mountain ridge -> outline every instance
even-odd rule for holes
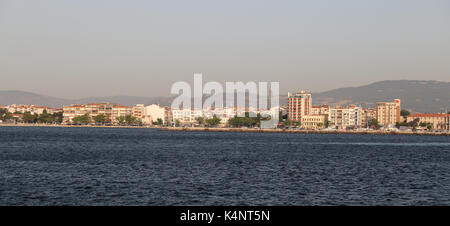
[[[322,92],[312,93],[313,105],[327,104],[331,106],[335,106],[353,104],[365,107],[374,107],[376,102],[388,102],[398,98],[402,100],[402,108],[415,112],[420,112],[424,113],[431,112],[444,112],[448,106],[450,111],[450,82],[437,81],[433,80],[383,80],[360,86],[348,87],[344,87]],[[153,97],[131,96],[115,96],[93,97],[74,99],[61,98],[38,94],[30,92],[17,90],[5,90],[0,92],[0,105],[19,104],[32,104],[53,107],[60,107],[72,104],[84,104],[94,102],[109,102],[131,106],[137,104],[157,104],[169,106],[174,97]],[[287,101],[287,95],[280,95],[280,105],[286,105]]]

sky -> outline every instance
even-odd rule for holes
[[[317,92],[343,87],[365,85],[376,81],[406,79],[450,81],[450,0],[327,0],[302,1],[298,0],[229,0],[225,1],[193,0],[135,1],[93,0],[0,0],[0,90],[20,90],[64,98],[79,98],[95,96],[169,96],[171,85],[178,81],[193,82],[193,73],[202,73],[204,81],[232,82],[237,81],[255,81],[280,82],[280,93],[302,90]]]

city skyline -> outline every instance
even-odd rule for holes
[[[203,73],[206,81],[280,81],[280,93],[294,92],[299,86],[307,87],[314,93],[336,88],[357,86],[383,80],[435,80],[449,82],[450,66],[447,61],[450,57],[450,17],[447,13],[450,5],[447,1],[379,1],[375,2],[343,1],[338,2],[328,1],[309,2],[289,1],[282,2],[252,1],[239,2],[240,7],[227,3],[211,3],[206,1],[186,2],[130,2],[109,1],[104,3],[83,1],[70,2],[52,1],[31,2],[1,0],[0,5],[0,24],[2,28],[0,38],[0,72],[3,80],[0,84],[0,90],[20,90],[64,98],[80,98],[96,96],[115,96],[120,95],[153,97],[170,95],[170,86],[175,82],[189,80],[193,73]]]

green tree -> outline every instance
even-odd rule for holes
[[[27,111],[27,113],[26,111],[23,115],[23,122],[26,123],[36,123],[38,120],[38,116]]]
[[[116,117],[117,122],[118,120],[119,125],[124,125],[125,121],[125,116],[118,116],[120,117]]]
[[[371,120],[370,124],[371,128],[372,126],[376,128],[377,129],[381,128],[380,127],[380,126],[377,120],[376,119],[372,119],[374,120]]]
[[[215,115],[214,114],[213,118],[207,119],[205,121],[206,125],[214,127],[215,126],[220,124],[221,120],[220,118]]]
[[[181,125],[180,119],[179,121],[178,118],[175,122],[175,126],[178,127]]]
[[[325,122],[324,127],[327,128],[328,128],[330,123],[328,119],[325,119]]]
[[[125,123],[128,125],[135,125],[137,122],[137,118],[131,115],[126,115],[125,118]]]
[[[47,112],[45,109],[42,114],[41,114],[37,117],[37,121],[41,123],[52,123],[54,119],[52,115],[47,113]]]
[[[56,112],[54,113],[53,114],[53,122],[59,124],[61,124],[63,121],[63,112]]]
[[[410,114],[410,112],[406,110],[401,110],[400,115],[404,118],[404,122],[406,122],[408,114],[409,116]]]
[[[199,125],[204,125],[205,124],[205,120],[204,117],[198,117],[195,119]]]
[[[157,121],[158,125],[163,125],[164,123],[162,119],[160,118],[158,118]]]
[[[91,120],[90,121],[90,117],[89,114],[85,114],[81,116],[74,117],[72,120],[75,124],[89,124]]]
[[[93,119],[95,122],[96,123],[101,124],[105,124],[107,121],[107,116],[103,114],[101,114],[94,116]]]

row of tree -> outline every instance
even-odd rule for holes
[[[221,121],[221,119],[215,115],[211,118],[206,119],[203,117],[197,117],[196,120],[199,125],[205,125],[203,126],[213,127],[219,125]]]
[[[22,112],[17,112],[11,113],[6,110],[8,109],[0,109],[0,120],[3,121],[18,121],[26,123],[39,123],[54,124],[58,124],[62,123],[63,119],[63,113],[61,112],[50,114],[45,110],[44,110],[42,114],[33,114],[30,112],[26,112],[22,114]],[[19,119],[15,119],[12,114],[19,114],[23,115],[23,117]]]
[[[93,122],[97,124],[101,124],[104,125],[104,124],[111,123],[111,121],[106,115],[102,114],[97,115],[93,117],[92,117],[88,114],[83,114],[85,115],[74,117],[71,121],[75,124],[89,124]],[[125,115],[127,116],[122,116],[116,117],[116,119],[120,125],[143,125],[142,120],[138,118],[131,115]]]
[[[260,124],[261,120],[270,120],[270,117],[262,117],[259,113],[255,116],[257,117],[250,117],[250,116],[249,112],[245,112],[245,113],[244,117],[241,117],[235,116],[232,118],[228,120],[228,125],[232,127],[260,127]]]

